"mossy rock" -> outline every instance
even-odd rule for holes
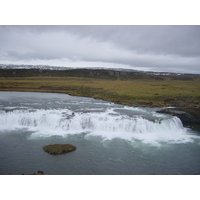
[[[56,155],[57,154],[62,154],[76,150],[76,147],[70,144],[52,144],[50,145],[44,146],[43,149],[44,151],[50,154]]]

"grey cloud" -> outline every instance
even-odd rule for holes
[[[102,26],[72,26],[69,30],[76,34],[93,37],[93,38],[97,38],[102,41],[111,41],[116,44],[117,44],[126,49],[144,53],[145,52],[151,53],[168,54],[174,54],[188,56],[200,56],[200,42],[199,38],[200,32],[200,26]]]
[[[74,25],[76,26],[10,26],[10,30],[13,27],[14,30],[24,32],[30,32],[34,34],[46,34],[50,32],[61,32],[72,33],[80,37],[89,37],[102,42],[111,42],[117,45],[120,45],[121,48],[127,49],[139,52],[149,52],[164,54],[175,54],[189,56],[198,56],[200,53],[200,42],[199,38],[200,32],[200,26],[157,26],[159,25],[151,26],[124,26],[126,25],[120,26],[80,26]]]
[[[171,71],[184,72],[200,73],[200,42],[199,38],[200,32],[200,26],[0,26],[0,61],[6,60],[30,60],[30,62],[34,60],[43,60],[43,61],[64,59],[73,61],[94,62],[106,63],[107,68],[109,63],[114,63],[140,68],[158,71]]]

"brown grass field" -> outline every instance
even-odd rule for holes
[[[107,80],[91,78],[65,77],[41,77],[0,77],[0,91],[24,91],[45,92],[64,93],[77,96],[83,96],[96,98],[127,105],[154,107],[174,106],[181,107],[200,107],[200,86],[199,81],[192,81],[170,80]]]

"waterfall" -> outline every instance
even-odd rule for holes
[[[34,132],[33,134],[43,136],[60,135],[65,136],[71,134],[76,134],[87,133],[93,136],[100,136],[106,139],[120,138],[129,140],[134,139],[141,140],[145,142],[158,140],[165,141],[186,141],[188,137],[180,119],[176,117],[159,118],[152,120],[147,119],[143,116],[138,115],[130,116],[118,113],[113,112],[108,109],[104,112],[75,112],[71,110],[65,109],[47,109],[49,110],[41,109],[28,109],[26,110],[22,110],[0,111],[0,130],[9,130],[22,129],[24,128]]]

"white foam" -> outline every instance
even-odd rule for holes
[[[187,129],[184,128],[179,118],[175,117],[171,117],[152,120],[149,120],[141,116],[135,116],[131,117],[126,115],[122,115],[114,111],[114,108],[110,108],[103,112],[89,112],[85,113],[81,112],[74,112],[70,110],[66,109],[55,109],[43,110],[45,109],[26,110],[0,111],[0,130],[27,129],[34,132],[31,136],[41,136],[46,137],[54,135],[58,135],[65,136],[71,134],[89,133],[89,135],[96,136],[100,136],[105,139],[109,140],[115,138],[120,138],[128,140],[140,140],[146,143],[153,143],[159,141],[178,143],[183,142],[192,142],[192,136],[187,134]]]

